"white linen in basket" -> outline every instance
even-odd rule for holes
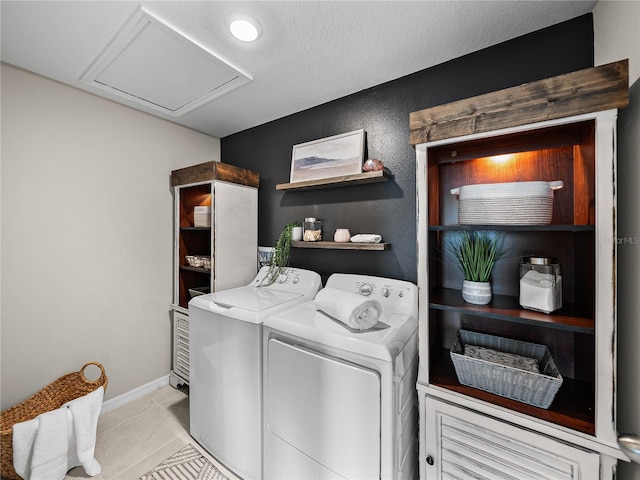
[[[474,358],[488,361],[494,363],[540,374],[538,362],[536,359],[510,353],[497,351],[489,348],[470,344],[464,344],[464,355]]]
[[[58,409],[46,412],[29,421],[16,423],[13,427],[13,461],[16,472],[25,480],[62,480],[71,468],[82,465],[88,477],[101,474],[101,466],[94,456],[98,418],[102,407],[104,388],[101,386],[92,392],[67,403]]]

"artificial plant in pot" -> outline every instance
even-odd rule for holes
[[[279,235],[273,247],[273,252],[266,277],[262,281],[261,285],[267,286],[274,283],[282,272],[288,265],[289,256],[292,240],[292,229],[295,227],[300,227],[302,224],[298,220],[287,224]]]
[[[490,281],[491,273],[496,262],[505,255],[504,242],[504,236],[498,232],[480,231],[465,231],[454,231],[447,246],[447,250],[464,274],[462,293],[463,298],[466,302],[481,305],[487,304],[491,301],[492,295]]]

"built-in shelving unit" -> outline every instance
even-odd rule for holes
[[[595,170],[594,146],[595,122],[591,120],[480,139],[471,142],[461,141],[430,148],[427,155],[429,183],[427,208],[428,212],[427,241],[432,260],[427,279],[429,292],[427,317],[432,332],[441,332],[430,337],[430,348],[438,361],[430,362],[429,384],[461,393],[473,398],[489,398],[479,390],[459,384],[454,369],[441,366],[442,361],[452,362],[440,353],[450,347],[447,342],[449,333],[459,328],[549,345],[553,355],[561,357],[559,361],[567,380],[562,387],[564,396],[571,393],[589,405],[592,412],[595,406],[595,382],[593,364],[595,349],[594,295],[595,291],[595,178],[586,174]],[[457,225],[457,198],[450,193],[453,188],[466,184],[540,180],[549,181],[562,178],[565,188],[554,193],[553,222],[549,225]],[[462,280],[446,254],[448,240],[453,231],[463,230],[497,230],[504,235],[512,261],[502,260],[497,264],[492,277],[493,298],[490,304],[482,306],[465,303],[460,291]],[[564,282],[564,307],[550,315],[520,308],[518,296],[518,258],[529,254],[560,257]],[[525,409],[531,414],[551,418],[560,425],[570,428],[578,427],[587,433],[595,433],[595,425],[584,426],[584,415],[555,402],[549,410],[561,409],[563,414],[549,415],[549,411]],[[489,154],[494,144],[498,148],[505,144],[518,146],[507,163],[494,163]],[[513,401],[492,395],[492,403],[513,408]],[[465,159],[461,160],[451,153],[465,150]],[[474,158],[469,143],[483,153]],[[519,402],[515,402],[516,411],[521,411]]]
[[[616,366],[615,245],[616,230],[615,145],[616,110],[628,101],[628,63],[623,61],[436,107],[410,114],[411,143],[416,147],[418,203],[418,259],[420,363],[417,387],[420,401],[421,479],[442,479],[465,468],[462,456],[450,456],[449,442],[457,443],[460,437],[442,427],[445,415],[453,422],[479,426],[495,439],[516,426],[507,440],[519,441],[524,432],[532,433],[531,450],[559,440],[568,447],[567,458],[577,459],[585,450],[590,455],[576,462],[567,478],[581,478],[595,470],[601,480],[614,478],[616,459],[625,459],[618,447],[615,419]],[[562,384],[549,408],[541,408],[460,383],[451,356],[451,348],[459,328],[546,346],[560,371]],[[450,191],[466,184],[562,180],[565,187],[554,192],[552,222],[548,225],[458,225],[458,199]],[[487,306],[465,303],[461,294],[463,275],[445,252],[452,236],[459,230],[491,230],[503,234],[509,254],[497,263],[491,278],[493,298]],[[519,301],[519,260],[528,255],[560,258],[562,273],[562,308],[547,314],[521,308]],[[502,458],[494,467],[506,472],[510,465],[521,465],[525,459],[515,451],[503,452],[489,446],[476,460],[480,465]],[[531,472],[541,472],[552,464],[531,464]]]
[[[172,369],[170,373],[170,384],[175,387],[189,382],[189,325],[188,304],[192,296],[247,284],[254,277],[257,267],[257,191],[260,176],[255,172],[218,162],[208,162],[172,171],[171,176],[171,185],[174,191],[174,289],[172,305],[173,315]],[[190,265],[186,256],[206,257],[209,268]],[[210,216],[204,223],[200,217],[196,222],[195,210],[199,207],[210,207]],[[243,216],[239,217],[237,211],[243,211]]]
[[[326,241],[307,242],[301,241],[292,241],[292,247],[297,248],[329,249],[344,250],[379,251],[386,250],[391,247],[391,243],[367,243],[343,242],[345,243]]]
[[[389,180],[393,177],[391,173],[387,168],[377,171],[334,177],[318,180],[314,180],[290,183],[276,184],[276,190],[307,190],[339,187],[384,182]]]

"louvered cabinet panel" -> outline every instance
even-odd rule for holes
[[[189,316],[175,311],[173,313],[173,338],[174,346],[173,351],[172,374],[170,378],[174,387],[181,384],[188,384],[189,380]]]
[[[187,316],[179,315],[176,321],[176,344],[177,356],[175,364],[180,373],[187,379],[189,378],[189,320]]]
[[[425,434],[426,456],[422,460],[427,479],[448,480],[466,480],[470,479],[487,480],[585,480],[593,478],[600,469],[600,457],[597,453],[566,444],[547,436],[531,432],[493,418],[437,400],[427,397],[424,403],[426,422]]]

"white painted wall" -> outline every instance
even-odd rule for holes
[[[640,180],[640,1],[601,1],[594,10],[595,56],[595,66],[628,58],[631,90],[630,105],[620,113],[618,124],[619,141],[618,164],[618,377],[618,433],[633,432],[640,435],[640,315],[640,232],[640,190],[638,186]],[[640,480],[640,464],[618,462],[618,480]]]
[[[1,235],[1,409],[19,402],[65,373],[76,371],[87,361],[96,360],[105,366],[109,379],[108,400],[168,374],[170,369],[170,305],[172,298],[172,240],[173,202],[169,179],[171,170],[211,160],[220,161],[220,142],[216,139],[49,80],[5,65],[1,66]]]
[[[596,66],[602,65],[624,59],[629,59],[629,77],[631,85],[640,78],[640,0],[600,0],[593,11],[594,21],[594,48],[595,52],[594,61]]]

